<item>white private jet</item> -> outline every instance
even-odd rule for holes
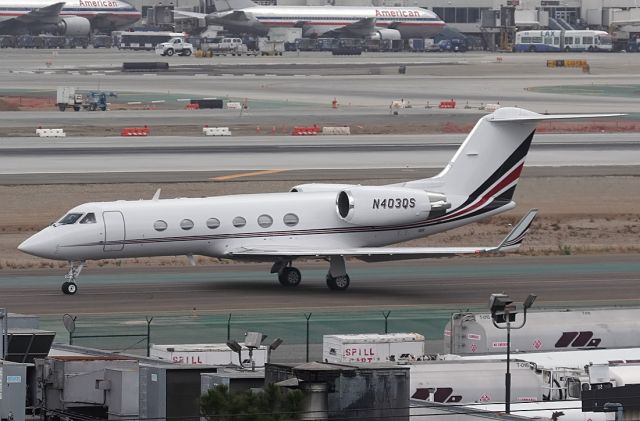
[[[101,202],[82,204],[72,209],[59,220],[26,240],[18,248],[23,252],[44,258],[70,261],[70,269],[61,288],[65,294],[76,294],[78,276],[87,260],[155,256],[186,255],[193,261],[194,255],[272,263],[271,273],[276,273],[282,286],[297,286],[301,280],[301,272],[291,264],[296,258],[318,258],[330,261],[326,282],[331,290],[346,290],[350,283],[344,259],[350,256],[366,261],[383,261],[511,251],[520,245],[537,212],[532,209],[499,245],[474,247],[382,247],[388,245],[431,235],[481,220],[514,208],[513,195],[535,131],[536,124],[539,120],[613,116],[618,115],[543,115],[517,108],[501,108],[481,118],[443,170],[432,178],[380,186],[368,186],[344,184],[302,184],[285,193],[248,194],[201,198],[159,199],[159,190],[151,200]]]

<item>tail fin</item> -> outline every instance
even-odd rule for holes
[[[449,214],[456,213],[468,214],[497,208],[510,203],[512,198],[534,135],[537,122],[541,120],[604,117],[617,116],[621,114],[579,115],[544,115],[518,108],[504,107],[480,119],[453,157],[440,174],[432,178],[407,182],[404,186],[430,190],[444,194],[452,204]]]
[[[250,0],[214,0],[214,3],[216,11],[219,12],[237,10],[253,7],[257,7],[257,4]]]

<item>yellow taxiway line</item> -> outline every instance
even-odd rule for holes
[[[264,170],[242,173],[234,174],[222,176],[211,178],[211,180],[216,181],[226,181],[239,178],[250,177],[262,175],[273,174],[283,172],[287,170],[281,169],[274,169],[272,170]]]

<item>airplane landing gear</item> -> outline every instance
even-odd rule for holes
[[[69,270],[65,277],[65,281],[62,285],[62,292],[67,295],[74,295],[77,291],[77,284],[76,282],[85,264],[85,261],[71,261]]]
[[[326,277],[326,282],[329,289],[339,291],[344,291],[349,287],[350,283],[350,279],[346,271],[346,267],[344,257],[340,256],[332,256],[330,260],[330,267]]]
[[[278,279],[280,284],[286,287],[294,287],[299,285],[301,281],[301,273],[298,269],[294,267],[289,266],[281,269],[278,273]]]
[[[334,277],[329,274],[327,274],[326,278],[326,282],[329,289],[339,291],[343,291],[348,288],[350,284],[350,280],[349,276],[345,274],[345,275]]]

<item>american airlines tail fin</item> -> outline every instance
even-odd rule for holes
[[[214,4],[217,12],[220,12],[234,10],[238,10],[248,8],[255,7],[258,5],[250,0],[214,0]]]
[[[544,115],[518,108],[504,107],[480,119],[441,173],[432,178],[407,182],[403,186],[424,189],[444,194],[453,203],[449,215],[455,213],[468,215],[479,211],[500,207],[511,202],[518,181],[538,122],[542,120],[605,117],[618,116],[622,114],[560,115]]]

